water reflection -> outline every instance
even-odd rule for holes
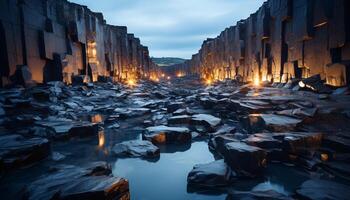
[[[99,131],[98,136],[98,142],[99,140],[98,146],[101,148],[103,148],[105,144],[105,135],[104,131]]]
[[[135,158],[119,159],[116,162],[113,168],[113,174],[117,176],[128,178],[132,199],[151,200],[163,200],[165,199],[170,200],[189,199],[212,200],[225,200],[225,195],[210,196],[206,195],[187,193],[187,176],[195,164],[202,163],[208,163],[215,160],[208,148],[207,142],[194,142],[190,149],[184,152],[168,153],[162,153],[159,161],[155,163]]]

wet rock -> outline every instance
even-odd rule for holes
[[[213,130],[221,123],[221,119],[208,114],[197,114],[192,116],[191,123],[194,125],[200,125],[204,126],[209,129]]]
[[[191,142],[191,138],[192,138],[191,134],[188,128],[178,127],[171,127],[165,126],[161,125],[163,126],[148,127],[143,135],[143,138],[150,141],[155,144],[160,144],[177,143],[182,144]]]
[[[73,102],[65,102],[63,103],[67,106],[66,107],[74,110],[80,107],[79,106],[77,103]]]
[[[173,111],[173,115],[184,115],[188,114],[187,111],[187,109],[180,109],[176,110],[174,113]]]
[[[217,135],[211,138],[208,143],[209,147],[209,149],[215,151],[220,154],[223,155],[224,151],[224,147],[227,143],[234,142],[239,142],[238,138],[237,140],[234,134],[219,134],[221,135]]]
[[[151,142],[147,141],[134,140],[132,141],[128,141],[117,144],[113,147],[113,152],[115,155],[122,156],[141,157],[148,158],[157,157],[160,155],[160,151],[158,147],[154,146]]]
[[[39,101],[49,101],[50,99],[50,90],[45,89],[47,88],[43,88],[35,87],[37,88],[32,88],[30,92],[31,94],[34,98],[35,99]]]
[[[181,108],[182,108],[183,104],[182,102],[178,102],[174,103],[171,103],[166,106],[167,110],[168,113],[172,113]]]
[[[26,187],[23,199],[33,200],[36,199],[105,199],[130,199],[128,180],[119,177],[107,176],[106,173],[111,171],[106,167],[106,163],[102,162],[98,162],[85,168],[68,165],[59,166],[58,169],[52,171],[52,172],[41,177],[37,180],[33,182]]]
[[[203,187],[215,187],[226,186],[230,184],[235,178],[236,177],[236,173],[229,168],[226,164],[223,159],[222,160],[218,160],[207,164],[199,164],[195,165],[191,172],[188,174],[187,181],[189,185],[191,185]]]
[[[260,148],[267,149],[281,148],[282,146],[282,141],[280,140],[278,140],[273,137],[273,133],[258,133],[260,134],[255,134],[251,135],[247,138],[243,140],[246,143],[250,145],[256,146]]]
[[[174,116],[169,118],[168,120],[168,124],[171,125],[185,124],[189,124],[191,121],[192,117],[188,115],[180,115],[178,116]]]
[[[314,117],[317,111],[317,108],[296,108],[298,109],[294,109],[279,111],[276,113],[279,115],[285,115],[287,116],[300,118],[311,117],[311,118]]]
[[[66,156],[58,152],[52,152],[51,159],[55,161],[60,161],[65,159],[66,157]]]
[[[150,109],[146,108],[118,108],[113,111],[120,116],[120,118],[126,119],[127,118],[138,117],[143,116],[150,113],[151,111]]]
[[[0,137],[0,155],[2,161],[5,168],[10,169],[14,167],[19,167],[23,166],[28,165],[41,160],[49,156],[51,151],[50,143],[47,139],[41,138],[35,138],[27,139],[19,135],[4,135]]]
[[[249,120],[248,121],[243,123],[245,127],[248,132],[260,132],[264,130],[265,129],[272,131],[279,132],[287,131],[291,131],[295,130],[298,125],[302,122],[302,120],[286,116],[273,114],[252,114],[245,120]]]
[[[211,134],[213,136],[221,135],[226,134],[234,134],[236,131],[236,127],[227,125],[228,124],[225,124],[219,128],[218,129],[216,132]]]
[[[120,127],[121,126],[117,123],[115,123],[113,124],[108,126],[109,129],[119,129]]]
[[[339,135],[329,135],[325,137],[323,141],[322,146],[330,148],[340,152],[350,152],[350,140],[349,138],[343,137]]]
[[[199,100],[200,104],[206,109],[210,109],[212,108],[216,105],[217,101],[217,99],[210,97],[201,97]]]
[[[321,145],[322,141],[323,135],[322,133],[318,133],[300,132],[293,132],[289,133],[275,133],[275,138],[279,138],[283,140],[283,150],[289,153],[298,154],[305,154],[311,150],[313,151],[319,149]]]
[[[249,113],[253,113],[260,112],[271,109],[272,107],[270,103],[260,100],[247,99],[243,99],[241,100],[232,100],[230,101],[233,106],[235,110],[240,111],[244,111]]]
[[[49,117],[47,119],[35,122],[36,125],[47,128],[51,130],[55,133],[54,138],[58,138],[77,137],[81,137],[88,136],[97,135],[98,131],[98,125],[96,124],[84,121],[73,121],[68,119],[62,118]]]
[[[330,96],[327,94],[320,94],[318,97],[319,100],[326,100],[330,99]]]
[[[10,105],[13,108],[26,108],[31,107],[31,100],[27,99],[19,98],[7,98],[5,102],[6,105]]]
[[[299,82],[299,86],[303,88],[307,88],[313,91],[320,93],[324,93],[328,94],[332,93],[332,91],[329,87],[325,85],[321,78],[320,74],[318,74],[313,76],[312,76],[308,78],[304,79],[303,80]]]
[[[225,161],[230,167],[238,173],[245,176],[254,177],[261,174],[263,169],[266,165],[266,152],[260,148],[248,145],[246,143],[238,142],[232,142],[225,144],[224,149],[224,153],[223,153]]]
[[[251,200],[292,200],[293,198],[280,193],[274,190],[268,190],[264,191],[251,191],[245,192],[235,191],[230,193],[226,198],[226,200],[234,200],[238,199]]]
[[[350,91],[348,87],[341,87],[343,88],[339,88],[335,90],[334,90],[332,94],[335,95],[349,95],[350,93]]]
[[[304,199],[323,200],[329,199],[340,200],[345,200],[349,198],[350,194],[350,188],[349,186],[338,183],[332,181],[318,180],[309,180],[304,182],[296,192],[297,193],[296,197],[300,199]]]

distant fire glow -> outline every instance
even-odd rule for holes
[[[210,85],[214,82],[210,79],[207,79],[206,82],[207,85]]]
[[[255,78],[253,83],[255,87],[256,86],[260,86],[260,82],[259,78]]]
[[[176,76],[179,78],[184,76],[184,73],[180,72],[178,72]]]
[[[132,79],[129,79],[127,82],[128,85],[131,86],[135,86],[136,84],[136,80]]]

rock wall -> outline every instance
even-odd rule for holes
[[[15,74],[25,75],[25,82],[32,81],[40,83],[57,80],[62,80],[68,83],[71,83],[71,77],[75,75],[86,75],[93,81],[97,81],[99,76],[109,77],[110,76],[117,80],[130,77],[139,78],[143,76],[149,76],[156,67],[149,57],[149,52],[147,47],[141,45],[140,40],[133,35],[127,33],[127,27],[121,26],[114,26],[106,24],[102,14],[93,12],[85,6],[72,3],[65,0],[0,0],[0,65],[1,87],[17,80]]]
[[[191,57],[193,58],[187,63],[191,71],[199,73],[203,78],[214,79],[239,78],[246,82],[256,80],[278,82],[286,82],[292,78],[304,78],[319,74],[326,83],[335,86],[349,85],[350,81],[350,11],[350,2],[346,0],[268,0],[254,13],[247,19],[239,21],[236,25],[225,29],[219,36],[205,40],[199,52]]]

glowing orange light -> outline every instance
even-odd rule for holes
[[[163,77],[165,77],[165,74],[160,75]]]
[[[254,81],[253,85],[254,83],[254,86],[260,86],[260,82],[259,78],[255,78]]]
[[[211,85],[212,84],[212,80],[211,79],[207,79],[206,82],[207,85]]]
[[[136,80],[132,79],[129,79],[127,82],[128,85],[131,86],[135,86],[136,84]]]
[[[103,131],[100,131],[98,134],[99,140],[99,144],[98,145],[100,148],[104,146],[105,142],[105,135]]]
[[[328,161],[329,157],[328,154],[323,153],[322,155],[321,153],[321,160],[324,162]]]

